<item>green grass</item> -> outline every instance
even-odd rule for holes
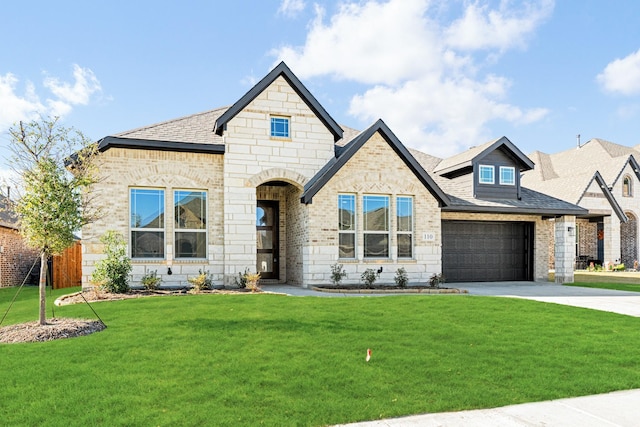
[[[640,284],[628,283],[611,283],[589,282],[576,282],[572,283],[565,283],[565,285],[570,286],[584,287],[616,290],[625,291],[640,292]]]
[[[274,295],[189,295],[97,303],[93,305],[109,328],[89,336],[51,342],[0,345],[0,371],[2,375],[0,417],[6,425],[58,426],[91,425],[273,425],[318,426],[422,413],[492,407],[640,387],[639,333],[640,319],[603,312],[516,299],[466,296],[403,296],[364,298],[340,298],[290,297]],[[37,291],[27,289],[4,324],[36,319]],[[57,317],[91,317],[91,311],[84,305],[56,307]],[[1,289],[0,310],[4,313],[14,290]],[[364,361],[367,347],[374,353],[369,364]]]
[[[640,292],[640,273],[636,272],[599,272],[577,271],[574,274],[575,283],[565,283],[565,285],[572,286],[618,290],[625,291]]]

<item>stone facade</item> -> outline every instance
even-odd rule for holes
[[[102,219],[83,228],[83,286],[90,286],[95,263],[104,257],[100,237],[109,230],[119,231],[129,243],[129,254],[133,253],[132,235],[152,235],[162,248],[144,258],[133,258],[132,285],[138,285],[143,275],[156,270],[164,286],[187,287],[189,277],[205,271],[212,275],[215,284],[232,285],[244,271],[264,273],[263,284],[280,283],[308,286],[330,282],[331,265],[342,263],[347,273],[346,283],[357,283],[365,269],[381,270],[380,282],[392,284],[398,267],[406,268],[411,283],[425,282],[442,271],[442,219],[531,222],[535,224],[535,280],[546,280],[552,230],[540,215],[528,214],[451,212],[442,213],[441,206],[450,201],[441,188],[380,119],[366,131],[339,141],[344,132],[282,63],[231,107],[145,127],[102,140],[116,141],[103,146],[99,160],[100,180],[94,187],[91,196],[101,204]],[[174,201],[175,191],[206,193],[206,216],[197,219],[206,225],[206,250],[202,257],[178,256],[178,236],[183,218]],[[365,256],[364,203],[372,195],[387,201],[384,233],[379,233],[389,254]],[[340,259],[338,197],[346,193],[355,199],[355,257]],[[140,189],[162,194],[164,202],[152,222],[157,226],[138,231],[140,220],[132,217],[131,193]],[[402,241],[410,241],[411,255],[399,256],[397,202],[400,196],[403,203],[411,200],[411,229],[402,231]],[[272,118],[288,123],[287,137],[274,137],[271,132]],[[264,241],[278,241],[277,248],[269,254],[274,270],[265,269]],[[264,230],[265,206],[276,211],[277,219],[268,230]],[[469,180],[468,194],[473,194],[473,180]],[[502,207],[508,212],[513,203]],[[480,204],[477,209],[490,209]],[[501,139],[500,144],[512,146]]]
[[[83,228],[83,273],[82,284],[86,287],[91,285],[90,277],[95,268],[96,261],[103,258],[103,248],[99,238],[110,229],[120,232],[130,244],[129,194],[131,188],[146,188],[161,189],[165,191],[164,221],[165,229],[166,257],[158,260],[133,260],[132,283],[136,284],[144,274],[156,269],[165,284],[180,286],[186,286],[188,276],[197,274],[200,269],[207,270],[220,282],[223,276],[223,216],[222,155],[217,155],[150,150],[142,150],[113,148],[101,154],[99,168],[102,177],[94,187],[92,196],[100,203],[101,219]],[[207,192],[207,259],[187,260],[173,260],[174,211],[172,194],[174,190],[202,190]],[[170,268],[172,275],[168,274]]]
[[[400,267],[404,267],[413,282],[425,282],[434,274],[441,273],[441,261],[440,210],[437,201],[397,155],[379,133],[376,133],[316,195],[309,207],[309,238],[304,247],[304,282],[311,284],[330,283],[331,265],[336,262],[343,264],[348,275],[343,283],[359,283],[361,274],[368,268],[383,269],[379,281],[386,283],[393,283],[396,270]],[[389,196],[390,206],[390,257],[386,259],[365,259],[362,243],[363,229],[363,221],[356,220],[356,259],[340,259],[338,248],[338,194],[354,194],[356,198],[356,218],[362,211],[363,195],[378,195]],[[412,259],[399,259],[397,252],[397,237],[396,200],[397,196],[412,196],[414,209],[413,228],[414,255]],[[424,233],[433,233],[437,237],[432,240],[423,239]]]

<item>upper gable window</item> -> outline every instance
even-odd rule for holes
[[[632,197],[633,195],[631,178],[628,175],[623,178],[623,187],[622,191],[623,193],[623,197]]]
[[[290,138],[290,120],[288,117],[276,116],[272,116],[271,118],[270,133],[271,137],[282,138]]]
[[[503,185],[515,185],[515,168],[513,167],[507,167],[501,166],[500,169],[500,184]]]
[[[494,184],[495,182],[494,171],[494,166],[488,165],[480,165],[479,168],[479,183],[482,184]]]

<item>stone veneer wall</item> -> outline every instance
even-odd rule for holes
[[[441,273],[441,260],[440,211],[437,201],[397,155],[378,132],[346,163],[314,197],[312,203],[308,205],[309,213],[308,227],[309,235],[305,243],[303,252],[304,264],[303,282],[305,286],[330,283],[331,265],[337,262],[343,264],[348,275],[342,283],[359,283],[362,272],[368,268],[384,268],[378,283],[394,283],[395,270],[402,266],[407,270],[411,282],[425,282],[434,274]],[[362,243],[362,195],[390,195],[390,259],[365,259]],[[338,194],[356,194],[357,233],[356,238],[356,259],[339,259],[338,236]],[[396,213],[395,196],[413,196],[414,212],[414,259],[398,259],[396,245]],[[435,234],[434,240],[423,239],[424,234]]]
[[[533,222],[535,235],[534,242],[534,253],[533,257],[534,261],[534,281],[548,281],[549,267],[548,269],[549,251],[549,241],[552,241],[552,227],[549,226],[549,221],[543,220],[540,216],[530,215],[490,214],[474,213],[452,212],[442,212],[442,220],[462,220],[485,221],[506,221]]]
[[[335,154],[333,135],[299,96],[282,77],[278,77],[274,82],[228,122],[224,135],[226,150],[224,157],[224,272],[226,282],[248,267],[255,268],[256,260],[256,234],[255,227],[256,189],[259,185],[274,180],[287,182],[298,188],[302,188]],[[270,138],[270,115],[290,117],[290,138]],[[291,221],[291,213],[287,211],[287,218]],[[289,263],[281,263],[282,268]]]
[[[198,274],[199,269],[207,270],[212,273],[216,282],[222,282],[224,252],[222,234],[223,227],[222,206],[223,195],[222,170],[222,155],[203,154],[116,148],[111,148],[100,155],[99,166],[101,181],[94,186],[92,197],[103,202],[101,207],[102,219],[83,227],[83,252],[82,279],[83,287],[91,286],[90,277],[98,260],[104,258],[100,237],[108,230],[117,230],[129,241],[129,189],[133,187],[165,189],[165,249],[166,259],[152,260],[133,260],[131,284],[135,286],[146,272],[156,269],[163,281],[162,286],[186,286],[188,276]],[[173,259],[173,235],[174,227],[173,190],[205,190],[207,194],[207,216],[208,242],[206,259],[180,260]],[[170,266],[173,275],[167,274]]]
[[[19,231],[13,229],[0,226],[0,287],[17,286],[23,283],[26,277],[26,283],[33,284],[37,281],[40,263],[39,260],[39,251],[29,248],[25,243]],[[36,262],[31,274],[28,274],[35,260]]]

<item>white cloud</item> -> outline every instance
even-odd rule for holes
[[[74,83],[62,82],[58,78],[46,77],[43,82],[44,87],[50,90],[52,96],[42,101],[36,93],[35,85],[27,80],[23,94],[18,93],[18,85],[19,79],[11,73],[0,75],[0,132],[7,129],[14,123],[20,120],[28,120],[34,118],[37,114],[63,116],[67,114],[77,105],[87,105],[90,101],[92,95],[101,91],[100,82],[90,69],[74,65],[73,73]]]
[[[335,14],[325,19],[326,11],[316,4],[316,17],[311,23],[303,46],[285,46],[271,53],[280,61],[284,59],[299,77],[331,76],[369,86],[352,98],[349,112],[360,119],[371,122],[382,117],[404,143],[436,155],[449,155],[497,136],[489,134],[488,123],[495,120],[502,120],[516,125],[536,122],[549,112],[543,108],[528,109],[510,105],[506,99],[512,81],[502,76],[480,74],[487,59],[494,60],[508,49],[525,46],[526,41],[552,12],[554,5],[552,0],[518,3],[502,0],[497,8],[492,8],[480,1],[465,4],[460,17],[445,21],[442,11],[449,4],[425,0],[390,0],[385,2],[369,1],[343,3]]]
[[[476,2],[467,5],[463,16],[452,23],[444,32],[448,46],[465,50],[490,49],[496,49],[503,51],[516,46],[524,46],[526,40],[544,20],[550,16],[554,8],[554,2],[550,0],[543,0],[539,3],[526,3],[517,8],[513,8],[509,2],[502,2],[497,10],[490,9],[488,5]]]
[[[597,80],[607,92],[625,95],[635,95],[640,94],[640,48],[639,50],[621,59],[617,59],[608,64],[605,68],[602,73],[597,76]]]
[[[305,2],[302,0],[282,0],[279,8],[278,13],[288,17],[294,17],[304,10],[305,6]]]

